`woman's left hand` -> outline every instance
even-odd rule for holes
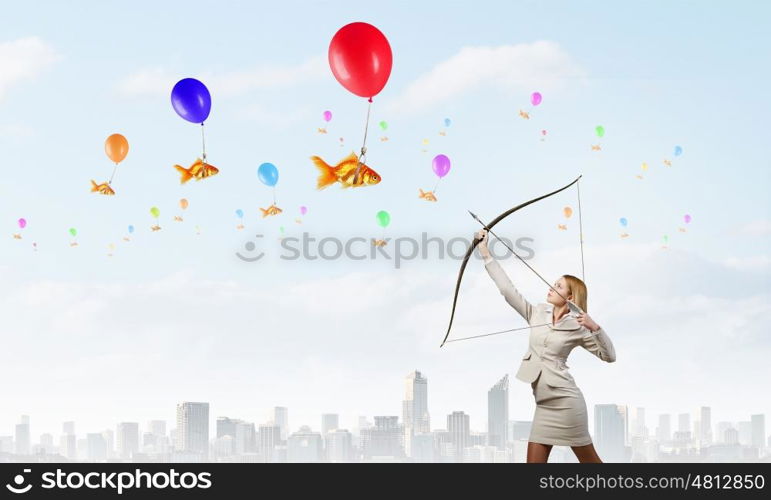
[[[577,316],[577,320],[580,325],[585,327],[593,332],[600,328],[598,324],[586,313],[582,312]]]

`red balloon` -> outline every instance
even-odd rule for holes
[[[329,47],[328,58],[333,74],[340,84],[355,95],[371,98],[379,93],[384,87],[390,75],[392,67],[392,52],[388,41],[381,31],[368,23],[360,22],[355,22],[342,27],[333,37]]]

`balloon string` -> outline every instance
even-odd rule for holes
[[[435,185],[434,190],[433,188],[433,193],[435,194],[437,190],[439,182],[441,181],[441,177],[439,177],[436,184]]]
[[[205,140],[204,131],[204,124],[202,121],[201,125],[202,145],[202,161],[205,165],[206,161]]]
[[[276,203],[275,188],[275,184],[273,187],[273,205],[277,204]]]
[[[109,182],[108,180],[108,184],[112,184],[111,183],[113,179],[117,169],[118,163],[116,162],[111,176]]]
[[[582,281],[586,282],[585,281],[584,257],[583,244],[582,218],[580,188],[580,181],[576,183],[577,189],[578,200],[579,214],[579,224],[580,244],[581,254],[582,276]]]
[[[361,167],[366,161],[366,144],[368,133],[368,127],[370,119],[370,114],[372,102],[371,97],[368,101],[367,117],[366,116],[364,137],[360,155],[357,167],[354,176],[353,181],[354,187],[357,183]]]

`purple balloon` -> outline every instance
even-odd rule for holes
[[[300,209],[301,214],[304,215],[307,213],[307,207],[303,206],[301,206]]]
[[[171,100],[173,108],[179,116],[188,121],[195,123],[202,123],[208,118],[211,108],[211,96],[205,85],[200,81],[193,78],[185,78],[176,83],[171,94]]]
[[[449,172],[451,165],[450,159],[443,154],[439,154],[433,159],[432,166],[434,172],[438,177],[442,178]]]
[[[18,221],[18,224],[21,229],[25,228],[27,224],[26,220],[24,218],[20,218]]]
[[[530,102],[533,106],[537,106],[541,103],[541,99],[543,99],[543,97],[540,92],[533,92],[533,95],[530,96]]]
[[[324,120],[327,122],[331,121],[332,117],[332,115],[331,111],[328,111],[328,110],[323,113]]]
[[[687,214],[684,217],[684,219],[686,223],[690,223],[692,219],[691,215]]]

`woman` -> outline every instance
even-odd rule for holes
[[[612,342],[603,329],[586,312],[587,290],[582,280],[570,275],[563,275],[547,293],[547,303],[531,304],[518,292],[501,267],[492,257],[487,246],[487,229],[477,232],[478,246],[488,272],[507,301],[531,325],[528,351],[522,359],[516,378],[531,383],[536,405],[527,451],[527,463],[546,462],[553,445],[570,446],[580,463],[602,463],[595,450],[588,429],[588,416],[584,397],[565,364],[570,351],[577,346],[583,347],[603,361],[614,362],[616,358]],[[582,310],[574,313],[570,310],[568,300]]]

